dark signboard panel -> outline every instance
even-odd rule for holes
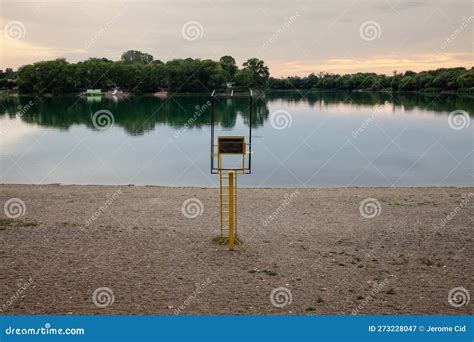
[[[219,153],[226,154],[244,154],[245,152],[245,146],[244,137],[218,137]]]

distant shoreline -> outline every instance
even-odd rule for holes
[[[405,91],[392,91],[382,90],[360,89],[347,90],[339,89],[322,89],[314,88],[312,89],[301,88],[297,89],[272,89],[268,90],[268,93],[323,93],[327,92],[348,93],[372,93],[395,94],[409,94],[432,95],[450,95],[459,96],[474,97],[474,91],[454,91],[450,90],[440,91],[436,90],[430,91],[423,90]],[[81,92],[58,94],[45,93],[40,95],[29,93],[22,93],[0,90],[0,97],[34,97],[38,96],[47,98],[60,97],[80,97]],[[209,93],[197,92],[168,92],[169,96],[209,96]],[[130,93],[128,97],[142,97],[140,96],[151,97],[156,96],[152,93],[141,93],[143,94]]]

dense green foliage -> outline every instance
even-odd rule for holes
[[[16,80],[15,82],[16,77],[16,73],[10,68],[6,68],[6,71],[0,70],[0,89],[13,89],[16,85]]]
[[[9,75],[10,85],[7,89],[12,89],[16,84],[20,93],[26,93],[43,94],[47,93],[58,94],[80,92],[90,88],[107,90],[116,88],[135,93],[153,93],[164,89],[175,92],[208,92],[216,88],[224,87],[229,83],[239,86],[261,88],[268,84],[269,72],[263,61],[253,58],[244,63],[243,68],[239,69],[231,56],[223,56],[219,62],[208,59],[175,59],[164,63],[158,60],[153,60],[153,56],[139,51],[130,50],[122,54],[121,61],[113,61],[103,58],[93,58],[77,63],[69,63],[64,59],[59,59],[22,66],[15,75]]]
[[[303,78],[297,76],[277,79],[270,76],[269,69],[262,60],[252,58],[243,63],[242,68],[237,67],[234,57],[224,56],[218,61],[207,59],[175,59],[164,63],[143,52],[131,50],[122,54],[120,61],[113,61],[103,58],[91,58],[83,62],[69,63],[64,59],[40,62],[23,66],[16,72],[9,68],[4,71],[0,70],[0,89],[18,89],[20,93],[33,93],[37,95],[48,93],[57,94],[82,92],[90,88],[108,90],[117,88],[134,93],[151,93],[163,90],[175,92],[207,92],[230,84],[239,87],[251,87],[259,89],[306,89],[357,90],[361,89],[399,91],[474,91],[474,69],[457,68],[441,69],[416,73],[409,70],[402,74],[395,72],[390,76],[371,73],[363,73],[339,75],[325,73],[313,74]]]
[[[152,55],[138,51],[134,50],[130,50],[125,52],[121,55],[121,61],[125,63],[138,63],[149,64],[154,61],[152,60],[154,59]]]
[[[311,74],[306,77],[290,77],[283,79],[270,78],[270,88],[275,89],[310,89],[315,88],[319,89],[344,90],[379,90],[402,91],[454,91],[461,90],[474,91],[474,68],[469,69],[461,68],[442,68],[437,70],[418,72],[408,71],[402,74],[395,71],[392,76],[383,75],[372,73],[361,73],[341,75],[322,73],[317,75]]]

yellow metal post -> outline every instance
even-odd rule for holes
[[[220,171],[219,175],[220,183],[220,221],[221,233],[221,237],[225,237],[223,235],[223,185],[222,174]]]
[[[228,192],[229,197],[228,201],[229,205],[229,250],[232,251],[234,250],[234,196],[234,172],[230,171],[232,172],[229,172],[229,194]]]

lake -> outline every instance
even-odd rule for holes
[[[474,98],[451,95],[390,94],[366,92],[349,93],[339,92],[296,92],[269,93],[254,100],[252,174],[239,177],[239,186],[264,187],[335,187],[358,186],[473,186]],[[150,96],[133,97],[123,100],[101,98],[90,101],[73,96],[48,98],[28,97],[5,97],[0,100],[0,183],[128,184],[175,186],[217,186],[218,177],[210,174],[210,122],[209,97],[202,95],[176,95],[163,99]],[[240,100],[220,100],[216,107],[217,135],[244,135],[248,129],[247,102]],[[100,127],[92,120],[98,111],[113,114],[111,126]]]

